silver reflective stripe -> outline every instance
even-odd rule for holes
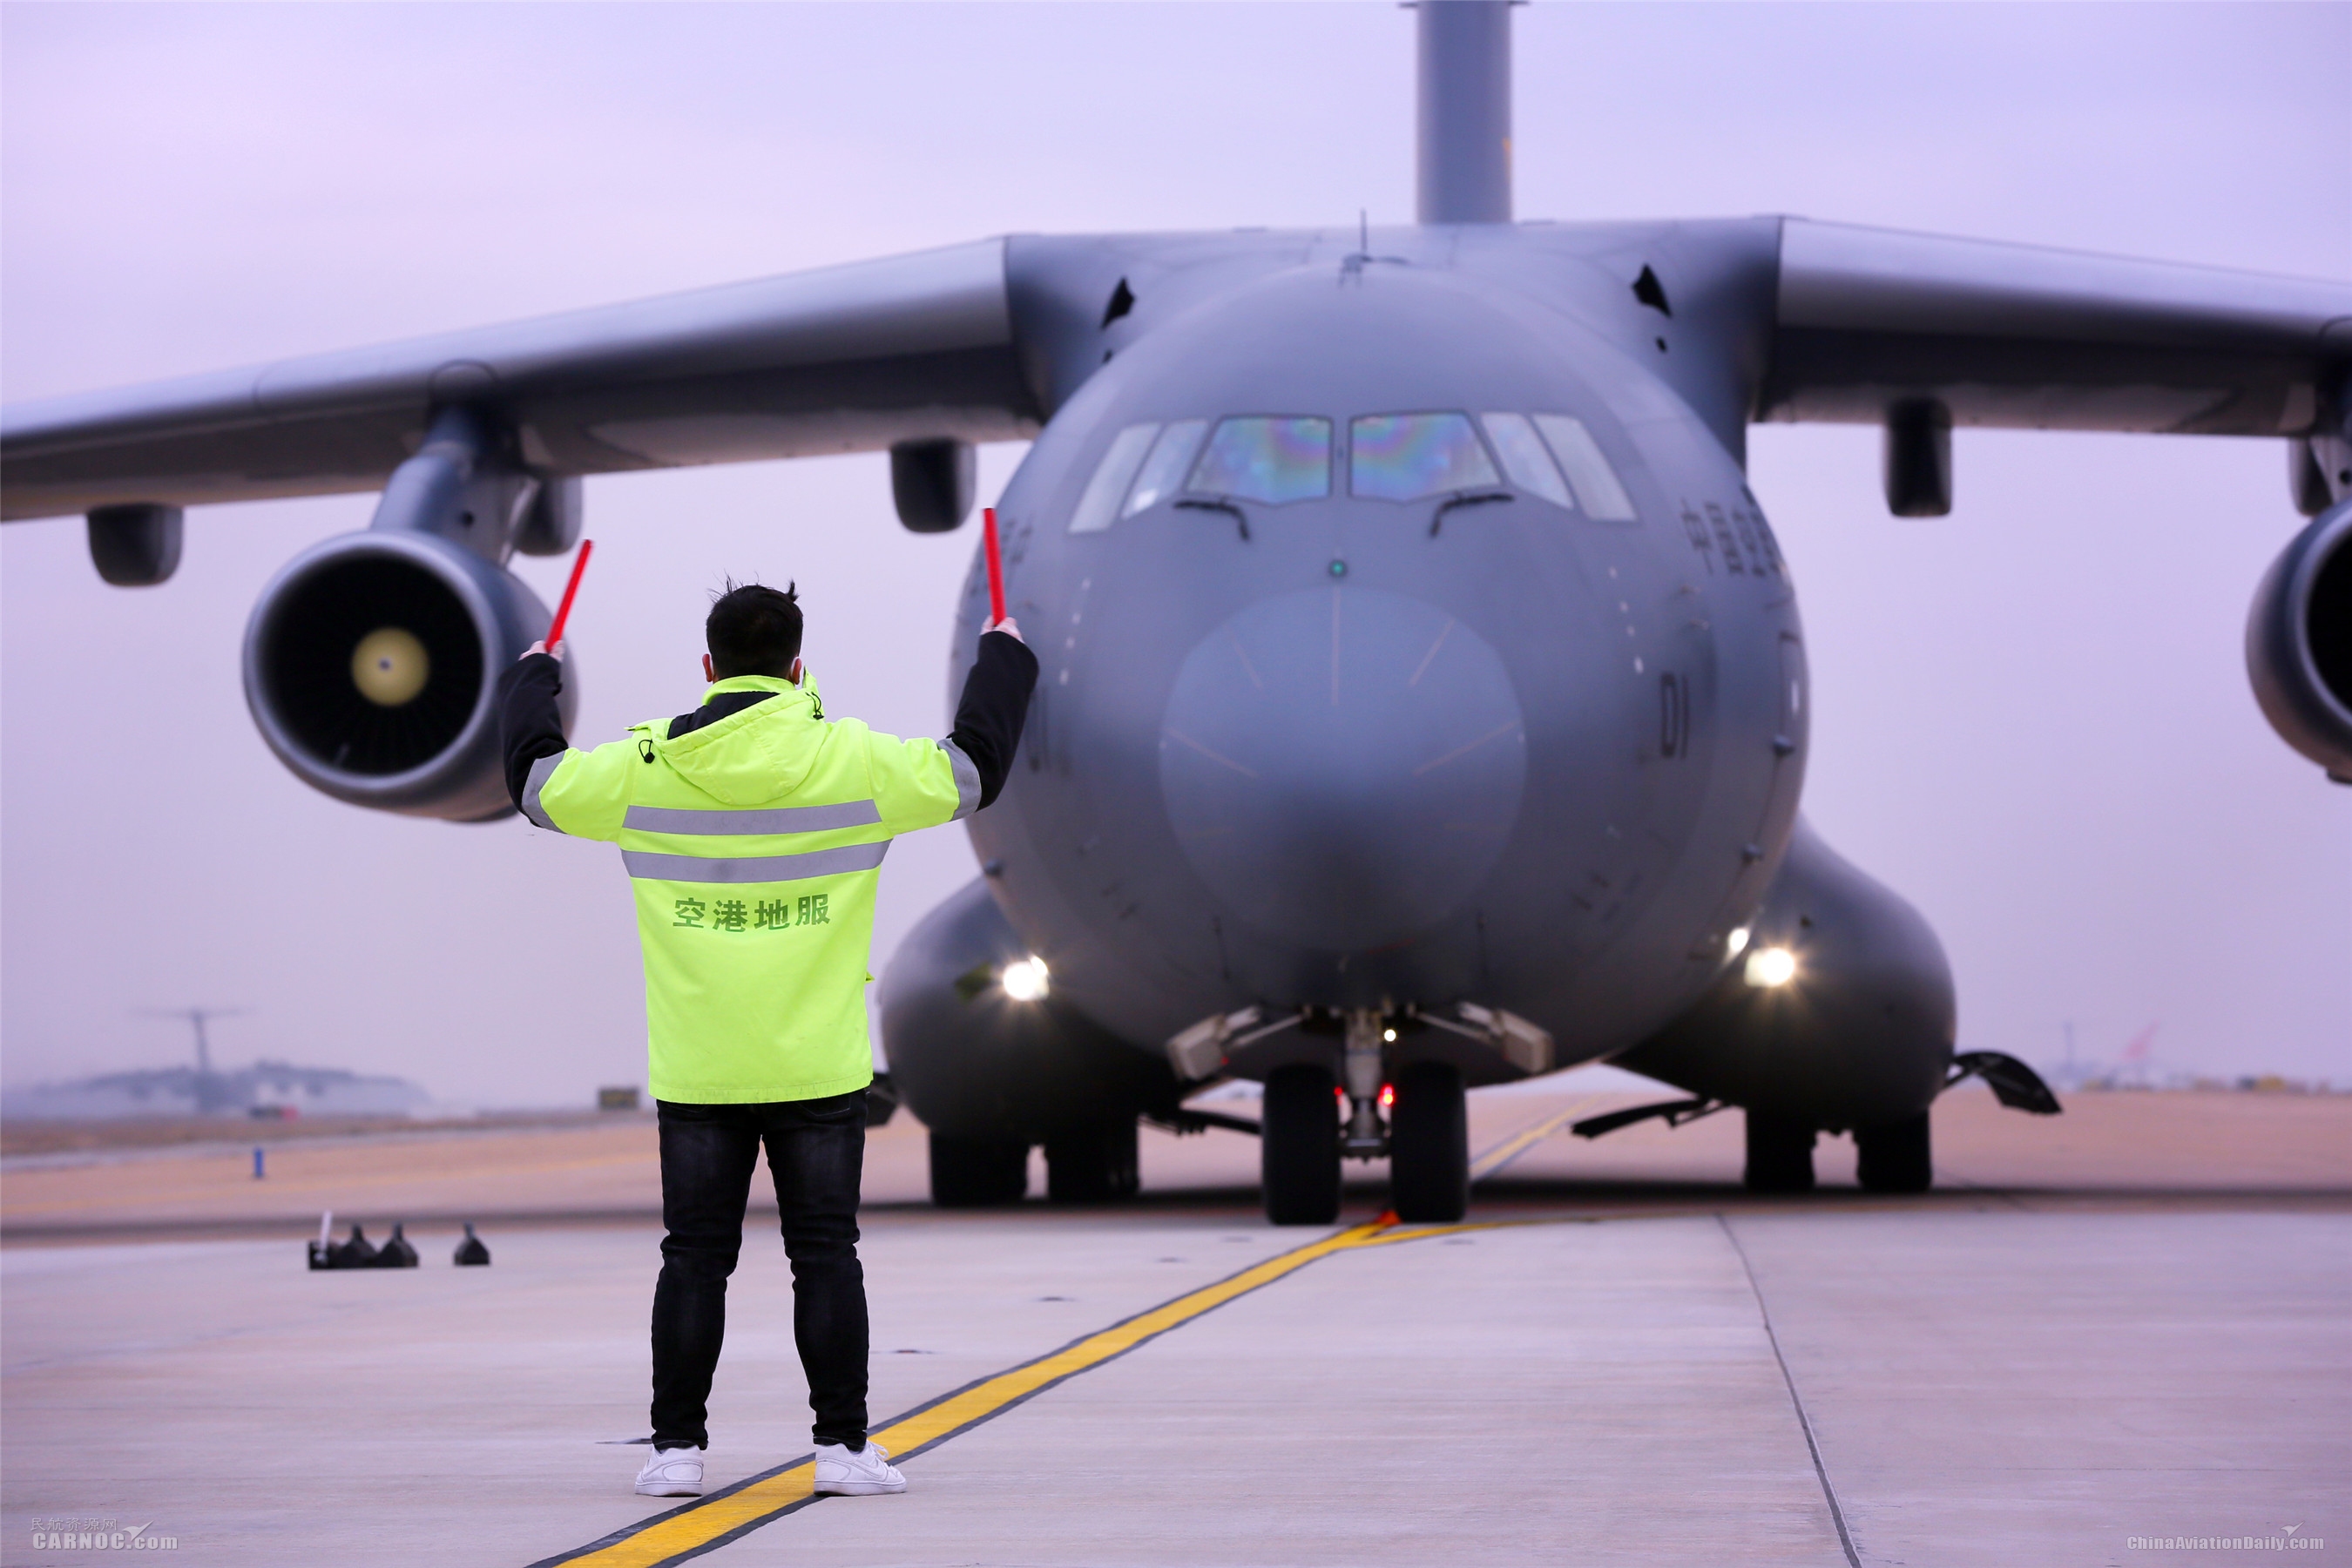
[[[541,802],[541,791],[569,752],[555,753],[535,761],[529,772],[520,805],[523,815],[536,826],[553,831],[562,832],[547,815]]]
[[[971,816],[979,808],[982,790],[981,781],[976,766],[965,752],[950,740],[943,740],[937,742],[950,759],[959,796],[957,808],[951,820],[961,819]]]
[[[622,857],[629,875],[634,879],[688,882],[739,884],[781,882],[876,869],[884,862],[889,840],[789,855],[738,858],[708,858],[625,850]]]
[[[871,799],[830,805],[751,810],[706,810],[631,805],[625,814],[625,826],[634,830],[686,835],[755,835],[817,832],[877,825],[881,819],[876,803]]]

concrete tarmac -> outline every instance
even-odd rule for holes
[[[1957,1094],[1937,1110],[1948,1185],[1922,1199],[1877,1199],[1833,1186],[1804,1201],[1748,1199],[1698,1135],[1737,1145],[1736,1114],[1623,1145],[1543,1139],[1481,1190],[1469,1229],[1343,1247],[981,1418],[908,1460],[909,1494],[794,1509],[716,1548],[717,1563],[1128,1564],[1525,1563],[2047,1564],[2242,1561],[2240,1548],[2147,1551],[2135,1540],[2320,1541],[2319,1556],[2352,1552],[2352,1100],[2251,1096],[2083,1095],[2055,1122],[1995,1118]],[[361,1212],[370,1173],[485,1213],[500,1194],[578,1183],[577,1210],[550,1204],[490,1232],[491,1268],[454,1269],[439,1220],[411,1226],[426,1261],[415,1271],[306,1274],[298,1224],[237,1239],[263,1216],[163,1191],[125,1214],[121,1173],[170,1162],[95,1163],[24,1201],[89,1207],[24,1214],[11,1173],[0,1287],[0,1564],[89,1563],[110,1552],[35,1543],[109,1519],[173,1541],[172,1562],[530,1563],[561,1557],[668,1510],[628,1491],[645,1427],[646,1321],[658,1229],[621,1211],[604,1156],[542,1136],[543,1171],[502,1152],[411,1141],[408,1179],[363,1149],[338,1209]],[[1316,1240],[1256,1218],[1242,1138],[1152,1143],[1160,1189],[1133,1208],[940,1215],[901,1194],[866,1215],[876,1425]],[[782,1251],[756,1200],[713,1409],[712,1484],[753,1477],[806,1454],[807,1417]],[[1478,1146],[1574,1108],[1568,1096],[1482,1096]],[[2204,1132],[2167,1161],[2159,1134],[2201,1100]],[[876,1139],[876,1174],[889,1186],[909,1136],[902,1122]],[[2011,1125],[2050,1140],[2005,1173],[1997,1155]],[[1353,1192],[1349,1221],[1370,1218],[1378,1189]],[[456,1168],[494,1173],[457,1192]],[[627,1542],[585,1562],[629,1561]]]

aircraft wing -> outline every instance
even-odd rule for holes
[[[377,489],[420,443],[430,407],[458,402],[495,409],[517,433],[520,461],[536,470],[572,474],[872,449],[922,437],[997,441],[1033,435],[1041,414],[1017,354],[1000,239],[124,389],[72,395],[8,408],[0,423],[0,521],[67,514],[119,502],[199,503]]]
[[[1953,425],[2294,437],[2314,432],[2328,375],[2342,376],[2352,359],[2352,285],[1789,219],[1782,220],[1776,316],[1756,417],[1763,420],[1881,423],[1896,405],[1930,399],[1943,404]]]

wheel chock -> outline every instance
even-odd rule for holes
[[[404,1222],[396,1222],[388,1239],[379,1248],[368,1241],[360,1224],[352,1224],[349,1237],[341,1243],[331,1242],[331,1213],[322,1214],[320,1237],[307,1243],[308,1266],[310,1270],[363,1268],[411,1268],[420,1267],[420,1256],[404,1233]],[[456,1266],[486,1266],[491,1261],[488,1250],[477,1235],[472,1222],[465,1222],[465,1235],[452,1257]]]
[[[377,1250],[365,1237],[360,1225],[353,1223],[348,1239],[340,1244],[316,1239],[310,1244],[310,1267],[315,1269],[338,1269],[373,1267]]]
[[[404,1223],[395,1222],[391,1236],[372,1259],[372,1266],[377,1268],[415,1268],[419,1266],[419,1257],[413,1245],[405,1239]]]

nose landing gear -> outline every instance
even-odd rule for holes
[[[1350,1109],[1342,1151],[1349,1159],[1370,1160],[1388,1152],[1388,1138],[1380,1115],[1379,1102],[1385,1078],[1383,1041],[1394,1039],[1394,1031],[1387,1028],[1381,1013],[1367,1008],[1350,1011],[1346,1017],[1344,1063],[1347,1096]]]
[[[1267,1220],[1274,1225],[1328,1225],[1337,1220],[1340,1201],[1340,1143],[1333,1074],[1320,1065],[1297,1064],[1276,1068],[1265,1077],[1264,1087],[1261,1157],[1263,1195]]]
[[[1347,1015],[1340,1074],[1322,1065],[1294,1064],[1276,1068],[1265,1076],[1261,1152],[1264,1198],[1268,1220],[1275,1224],[1330,1224],[1339,1216],[1341,1159],[1390,1157],[1392,1208],[1407,1223],[1453,1223],[1467,1211],[1469,1161],[1464,1081],[1460,1068],[1442,1061],[1408,1061],[1391,1069],[1396,1029],[1379,1010],[1362,1009]],[[1381,1114],[1384,1099],[1391,1104],[1386,1126]],[[1348,1107],[1342,1126],[1339,1101]]]
[[[1469,1191],[1469,1158],[1465,1088],[1460,1071],[1450,1064],[1430,1061],[1409,1065],[1398,1074],[1391,1116],[1391,1204],[1400,1220],[1409,1223],[1449,1224],[1461,1220],[1466,1212]]]

